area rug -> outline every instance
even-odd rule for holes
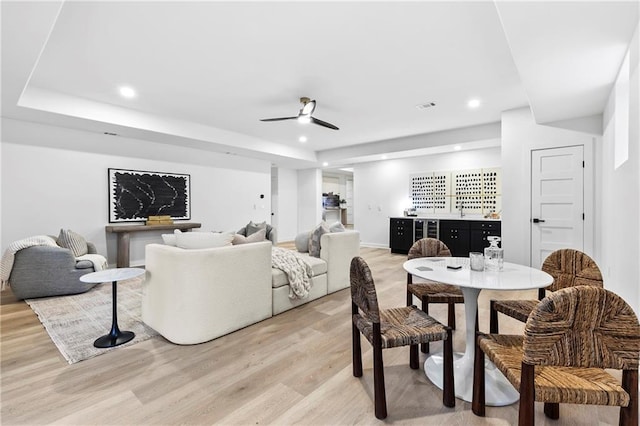
[[[113,348],[100,349],[93,346],[94,340],[110,332],[112,320],[112,283],[99,284],[89,291],[81,294],[25,300],[36,314],[52,340],[66,360],[71,364],[103,354],[109,351],[138,343],[157,335],[155,331],[144,324],[141,319],[142,278],[137,278],[117,283],[117,312],[119,329],[123,331],[131,331],[135,332],[135,338],[131,341]]]

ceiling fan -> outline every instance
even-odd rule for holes
[[[291,117],[272,118],[262,119],[259,121],[266,121],[264,122],[274,121],[293,120],[297,120],[301,123],[312,123],[335,130],[339,130],[339,128],[332,124],[316,118],[312,116],[316,106],[316,101],[311,99],[307,97],[301,97],[300,100],[302,106],[297,116]]]

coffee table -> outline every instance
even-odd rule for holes
[[[521,290],[548,287],[553,281],[553,277],[545,272],[526,266],[505,262],[503,271],[470,271],[468,258],[438,257],[424,257],[410,260],[403,264],[404,269],[413,275],[429,280],[459,286],[463,292],[466,322],[465,353],[454,353],[454,377],[456,397],[471,402],[472,398],[473,370],[475,347],[475,325],[478,295],[482,289],[499,290]],[[485,361],[485,380],[486,404],[494,406],[510,405],[519,399],[519,394],[492,362]],[[424,366],[425,374],[433,383],[442,389],[442,354],[435,353],[426,359]],[[459,269],[448,269],[447,266],[463,266]]]
[[[118,268],[114,269],[109,269],[90,273],[80,277],[80,281],[88,283],[99,283],[112,281],[112,306],[113,310],[112,315],[112,326],[109,334],[100,337],[94,341],[94,346],[98,348],[108,348],[117,346],[125,343],[131,340],[136,336],[132,331],[120,331],[118,326],[117,317],[117,282],[120,281],[137,277],[145,273],[145,270],[140,268]]]

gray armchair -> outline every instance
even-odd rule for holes
[[[15,258],[9,279],[12,291],[17,299],[24,299],[74,294],[86,292],[97,284],[91,283],[82,283],[78,277],[94,271],[93,264],[86,260],[77,261],[71,250],[62,247],[42,246],[33,246],[19,251],[15,254]],[[97,253],[94,244],[87,242],[88,253]]]

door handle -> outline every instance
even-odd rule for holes
[[[532,219],[533,223],[540,223],[545,222],[545,220],[537,218],[534,218]]]

